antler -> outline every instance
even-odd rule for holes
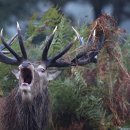
[[[57,26],[49,37],[45,45],[45,47],[43,50],[42,56],[42,60],[46,65],[46,67],[64,67],[80,65],[81,66],[87,64],[91,62],[96,62],[96,58],[95,57],[99,52],[103,45],[105,38],[103,31],[100,31],[100,34],[95,28],[90,35],[88,40],[88,44],[94,45],[96,37],[96,33],[98,32],[98,42],[96,43],[97,45],[95,49],[86,52],[82,52],[76,55],[74,59],[72,59],[70,63],[63,61],[59,60],[73,45],[73,44],[77,39],[78,38],[81,44],[84,43],[83,39],[76,30],[76,29],[73,28],[77,36],[74,40],[67,45],[64,49],[53,57],[49,58],[48,57],[48,52],[52,42],[55,32],[57,30]],[[3,28],[1,31],[0,37],[3,44],[4,45],[0,46],[0,62],[3,62],[7,64],[18,65],[25,60],[27,60],[27,54],[24,45],[23,40],[21,34],[21,30],[19,25],[17,22],[17,32],[18,32],[7,44],[5,41],[3,35]],[[20,56],[10,47],[12,44],[14,40],[18,35],[18,37],[19,43],[22,55],[23,56]],[[6,53],[6,52],[2,50],[6,48],[13,56],[13,58],[9,57],[5,55]]]
[[[13,42],[17,37],[17,32],[7,43],[10,47],[13,43]],[[0,45],[0,52],[5,53],[3,54],[8,54],[9,52],[10,51],[6,51],[3,49],[7,48],[3,45]]]
[[[76,55],[74,59],[72,59],[70,63],[63,61],[57,59],[59,59],[72,47],[74,42],[75,42],[78,37],[79,41],[83,43],[83,38],[82,40],[79,34],[76,30],[76,29],[73,28],[73,29],[75,32],[77,36],[77,38],[76,38],[71,42],[59,53],[55,56],[51,58],[47,58],[48,53],[50,45],[51,45],[54,35],[55,32],[57,28],[56,28],[54,32],[51,34],[46,43],[45,47],[43,51],[42,58],[43,62],[46,63],[46,67],[65,67],[72,66],[81,65],[79,66],[87,64],[91,62],[96,62],[96,60],[95,56],[97,55],[101,48],[104,42],[104,36],[103,31],[101,34],[99,40],[97,44],[98,45],[96,49],[94,50],[92,50],[88,52],[83,52]],[[95,36],[96,34],[95,29],[91,35]],[[88,39],[88,41],[93,41],[89,39]],[[92,37],[91,37],[89,38],[94,38]],[[95,42],[94,40],[93,42]]]
[[[23,42],[21,34],[21,30],[17,21],[17,29],[18,33],[7,43],[6,42],[4,39],[3,34],[3,30],[2,28],[0,36],[3,46],[0,47],[1,48],[0,51],[0,62],[7,63],[5,64],[19,65],[23,60],[27,60],[27,56],[25,48]],[[14,40],[18,35],[18,37],[19,43],[22,54],[22,57],[17,54],[10,46],[10,44],[11,46]],[[13,58],[6,56],[4,52],[2,50],[6,48],[14,57]]]
[[[45,47],[42,54],[42,60],[45,64],[46,62],[46,67],[66,67],[71,66],[71,63],[69,63],[62,61],[63,62],[60,61],[56,61],[63,56],[72,46],[74,42],[75,42],[77,38],[74,39],[74,41],[70,42],[63,50],[56,55],[54,57],[50,58],[47,57],[49,49],[53,39],[55,32],[57,29],[57,27],[56,27],[53,32],[49,37],[45,45]]]
[[[21,33],[21,30],[18,22],[17,21],[17,26],[18,38],[20,47],[24,60],[27,60],[27,55],[24,45]]]
[[[98,42],[95,44],[97,44],[96,48],[91,50],[87,52],[82,52],[76,55],[74,59],[71,61],[72,65],[81,65],[79,66],[84,65],[90,63],[95,63],[97,62],[97,58],[96,57],[104,44],[105,37],[103,32],[101,29],[100,33],[100,37],[99,35]],[[92,46],[95,42],[96,36],[96,34],[97,32],[95,28],[90,35],[88,40],[87,44]],[[77,31],[76,33],[79,35]],[[75,29],[74,31],[76,31]]]

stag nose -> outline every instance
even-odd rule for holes
[[[24,68],[28,68],[31,64],[29,61],[25,61],[20,65]]]

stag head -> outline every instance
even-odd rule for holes
[[[3,30],[1,30],[1,33],[0,37],[3,44],[3,45],[0,49],[1,49],[0,54],[0,62],[13,65],[18,65],[18,71],[13,71],[13,73],[19,81],[18,94],[21,98],[23,102],[29,101],[29,102],[33,101],[33,100],[38,94],[43,92],[45,88],[46,89],[47,89],[48,83],[49,80],[53,80],[55,78],[59,75],[60,71],[55,71],[55,73],[48,73],[47,69],[50,67],[55,67],[57,68],[62,67],[66,67],[79,65],[83,65],[91,62],[95,62],[95,57],[98,53],[98,51],[96,50],[94,50],[88,53],[86,52],[81,53],[77,55],[76,55],[74,59],[72,59],[70,63],[63,61],[60,60],[61,57],[71,48],[73,44],[77,39],[76,37],[72,42],[71,42],[59,53],[54,56],[55,57],[48,58],[48,52],[54,36],[56,29],[57,31],[57,26],[54,30],[52,34],[51,34],[46,42],[45,47],[44,47],[40,63],[34,63],[29,60],[27,56],[26,50],[24,46],[23,40],[21,34],[21,30],[19,25],[17,22],[17,34],[12,38],[10,42],[6,43],[3,36]],[[18,37],[19,45],[21,50],[22,56],[18,55],[10,46],[11,45],[13,41],[18,35]],[[11,57],[7,56],[5,52],[2,50],[6,48],[13,56],[14,57]],[[77,31],[73,28],[73,29],[76,33],[77,37],[80,38],[80,36]],[[102,41],[101,41],[99,42],[104,42]]]

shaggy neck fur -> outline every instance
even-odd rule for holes
[[[4,111],[2,118],[3,129],[1,130],[45,130],[46,127],[48,123],[49,115],[50,117],[50,112],[49,107],[50,109],[49,103],[48,90],[46,89],[48,88],[44,89],[38,95],[34,97],[33,101],[30,103],[26,103],[22,102],[21,95],[17,93],[17,89],[14,89],[11,94],[7,97],[6,96]]]

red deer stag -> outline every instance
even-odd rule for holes
[[[1,46],[0,51],[0,62],[13,65],[19,65],[18,69],[19,69],[17,73],[15,71],[14,73],[19,82],[18,87],[14,88],[8,96],[0,98],[0,130],[45,130],[46,126],[47,126],[50,113],[49,97],[48,92],[48,79],[50,79],[50,75],[46,72],[49,67],[67,67],[79,65],[83,65],[91,62],[95,62],[95,57],[98,53],[98,51],[94,50],[88,53],[84,52],[79,54],[73,59],[72,59],[70,63],[64,61],[59,59],[60,58],[71,48],[74,42],[74,41],[69,43],[62,51],[54,56],[55,57],[48,58],[48,54],[49,48],[53,39],[55,30],[51,35],[50,35],[47,41],[43,50],[41,61],[40,63],[36,65],[36,64],[28,60],[27,54],[24,46],[21,34],[21,30],[18,23],[17,24],[17,34],[12,38],[10,42],[6,43],[3,36],[3,31],[1,31],[1,33],[0,37],[3,45]],[[21,50],[22,56],[18,55],[10,46],[16,37],[18,37],[19,45]],[[6,52],[2,50],[6,48],[7,49],[9,53],[11,53],[13,57],[10,57],[5,54]],[[57,73],[56,76],[52,75],[51,74],[51,79],[57,77]]]

